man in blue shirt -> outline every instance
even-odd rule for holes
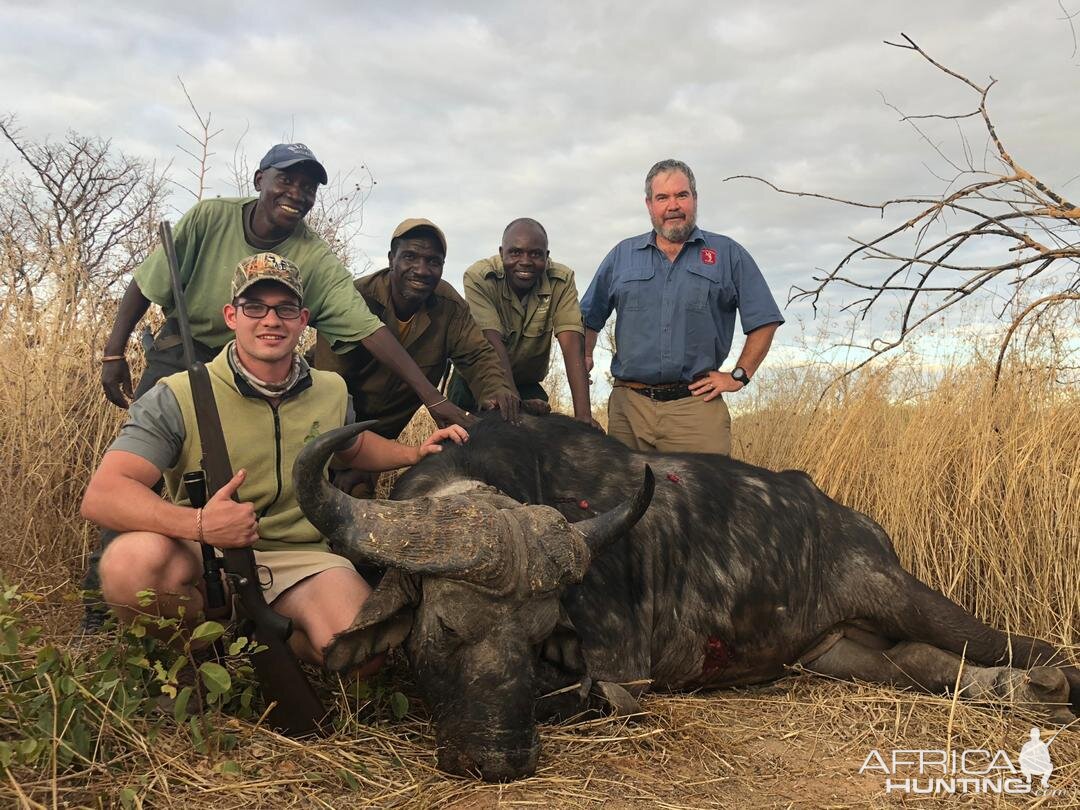
[[[682,161],[664,160],[654,165],[646,177],[646,204],[654,230],[622,241],[602,261],[581,303],[586,335],[586,367],[591,371],[597,335],[614,309],[618,311],[612,372],[615,381],[608,407],[610,434],[634,449],[647,451],[731,453],[730,415],[721,395],[745,388],[766,356],[775,331],[784,321],[762,275],[748,251],[728,237],[699,229],[696,223],[697,192],[693,171]],[[747,339],[733,371],[719,371],[731,348],[737,311]]]

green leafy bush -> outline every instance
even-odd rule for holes
[[[114,628],[113,642],[95,657],[76,655],[40,640],[40,630],[26,622],[21,608],[41,597],[0,584],[0,766],[79,768],[111,759],[113,754],[131,747],[135,739],[152,740],[164,723],[187,728],[194,749],[205,754],[233,749],[238,741],[221,720],[220,714],[256,720],[258,688],[246,656],[255,649],[253,642],[241,636],[226,643],[226,628],[218,622],[206,621],[188,633],[178,620],[144,616],[125,629]]]

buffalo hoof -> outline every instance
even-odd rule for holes
[[[1068,707],[1070,694],[1070,684],[1064,672],[1057,667],[1037,666],[1027,670],[1003,668],[996,681],[995,690],[1001,698],[1008,700],[1036,714],[1044,716],[1052,723],[1059,725],[1067,725],[1077,719]]]
[[[637,700],[622,686],[613,682],[599,681],[594,684],[594,692],[604,704],[608,712],[616,716],[627,716],[641,714],[642,710]]]
[[[542,695],[538,697],[535,706],[536,719],[540,722],[553,723],[563,722],[582,715],[597,712],[589,707],[589,697],[593,681],[587,676],[582,676],[580,681]]]

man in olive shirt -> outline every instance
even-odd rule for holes
[[[360,345],[413,389],[440,425],[471,422],[462,411],[446,401],[380,321],[375,318],[352,288],[352,277],[323,240],[302,222],[313,206],[318,186],[327,182],[327,172],[307,146],[295,143],[274,145],[263,158],[253,178],[258,198],[217,198],[199,202],[179,220],[174,237],[187,309],[199,358],[207,362],[232,337],[222,317],[220,302],[227,298],[233,270],[242,258],[270,250],[293,261],[301,270],[306,305],[311,311],[311,324],[337,353]],[[179,337],[174,320],[170,275],[163,250],[159,247],[138,269],[121,302],[113,329],[105,344],[101,379],[107,398],[125,409],[129,400],[150,389],[161,377],[184,369]],[[169,319],[147,356],[147,367],[134,393],[125,351],[130,334],[152,302],[161,305]]]
[[[479,394],[479,400],[484,408],[500,408],[505,419],[516,420],[520,401],[492,348],[475,324],[465,301],[449,284],[441,280],[447,242],[442,231],[427,219],[405,219],[392,234],[388,267],[354,282],[370,310],[387,326],[434,386],[439,384],[451,359]],[[314,361],[317,368],[337,372],[345,379],[356,413],[366,419],[378,420],[372,431],[388,438],[396,438],[422,404],[414,392],[362,347],[337,355],[325,338],[318,336]]]
[[[563,355],[576,419],[592,423],[587,373],[584,364],[584,332],[573,270],[549,259],[547,231],[535,219],[519,218],[505,228],[498,255],[477,262],[466,270],[464,278],[465,295],[474,319],[495,350],[530,411],[547,410],[548,395],[541,384],[548,374],[553,334],[558,339]],[[462,376],[455,373],[447,393],[451,401],[466,411],[475,407],[472,393]]]

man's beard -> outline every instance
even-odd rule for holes
[[[678,219],[663,221],[656,230],[667,240],[674,243],[682,243],[686,241],[696,226],[696,219],[688,217],[683,219]]]

